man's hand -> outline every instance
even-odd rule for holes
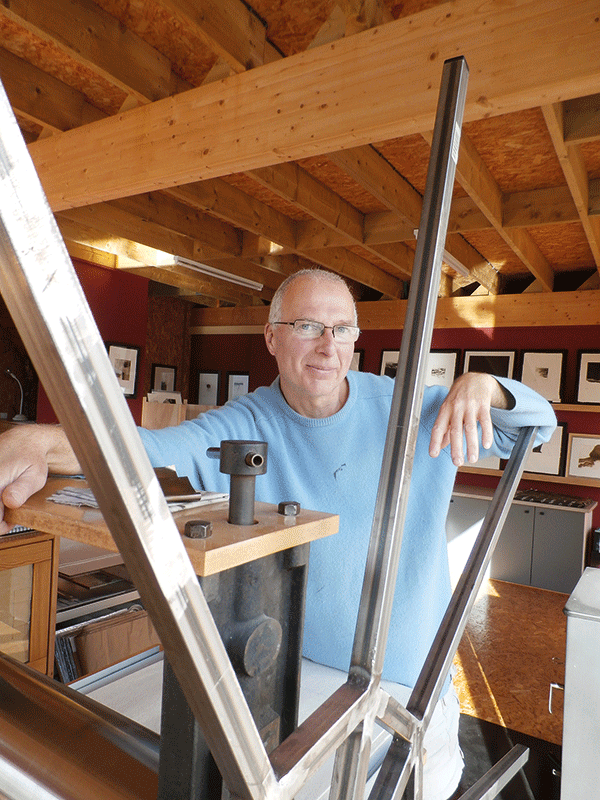
[[[80,471],[78,462],[62,429],[56,426],[36,425],[24,425],[10,429],[0,436],[0,534],[6,533],[10,526],[3,520],[5,508],[18,508],[33,494],[45,485],[49,469],[64,474],[72,474]]]
[[[490,448],[493,442],[493,430],[490,412],[491,407],[507,409],[510,405],[512,398],[492,375],[481,373],[464,373],[454,382],[447,397],[441,407],[432,431],[429,452],[432,457],[436,457],[450,443],[452,461],[457,466],[463,466],[464,460],[463,435],[466,439],[467,458],[470,463],[475,463],[479,459],[478,422],[481,427],[482,434],[481,439],[484,448]]]

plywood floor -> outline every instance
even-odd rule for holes
[[[566,620],[563,610],[569,595],[490,579],[481,589],[455,658],[457,672],[455,680],[461,704],[461,712],[552,743],[562,744],[563,692],[554,690],[551,715],[548,706],[550,683],[564,684]]]

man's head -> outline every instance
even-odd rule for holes
[[[270,353],[276,358],[279,370],[281,389],[289,405],[299,413],[309,417],[324,417],[336,413],[346,402],[348,391],[346,376],[354,351],[354,339],[345,328],[356,326],[356,306],[345,281],[334,273],[317,269],[303,270],[288,277],[278,289],[272,301],[268,323],[265,328],[265,340]],[[321,323],[324,327],[321,334],[311,326],[292,326],[298,320]]]

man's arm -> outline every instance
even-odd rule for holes
[[[450,443],[452,462],[458,467],[464,464],[463,436],[466,440],[467,448],[467,458],[470,463],[475,463],[479,457],[479,446],[478,423],[481,427],[481,441],[484,448],[489,449],[493,442],[493,429],[490,411],[491,407],[508,410],[514,406],[514,398],[493,376],[482,373],[465,373],[456,379],[440,409],[432,430],[429,453],[434,458]]]
[[[82,471],[78,461],[62,428],[52,425],[24,425],[10,429],[0,436],[0,535],[8,531],[8,526],[3,520],[4,508],[18,508],[33,494],[45,485],[49,471],[59,474],[76,474]]]

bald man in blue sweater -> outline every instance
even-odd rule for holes
[[[266,345],[278,364],[279,377],[273,383],[173,428],[139,431],[153,466],[173,465],[199,489],[229,491],[229,479],[219,471],[219,462],[206,456],[206,450],[230,439],[260,440],[268,442],[269,471],[256,480],[256,499],[271,503],[297,499],[304,507],[340,515],[340,533],[312,544],[307,591],[304,655],[320,664],[348,671],[393,390],[392,379],[349,370],[358,333],[355,303],[343,279],[324,270],[305,270],[288,277],[274,296],[265,333]],[[507,458],[522,426],[539,426],[538,443],[548,440],[557,422],[552,408],[539,395],[516,381],[468,372],[457,379],[449,392],[441,387],[426,388],[415,452],[410,492],[383,676],[398,685],[397,699],[406,703],[451,596],[445,522],[458,465],[478,461],[480,446],[489,454]],[[13,508],[43,484],[39,474],[49,465],[53,472],[76,473],[79,467],[64,435],[55,427],[41,426],[28,440],[0,439],[0,486],[5,486],[2,501]],[[440,701],[426,735],[425,800],[447,800],[461,779],[462,759],[458,745],[458,701],[451,685]]]

